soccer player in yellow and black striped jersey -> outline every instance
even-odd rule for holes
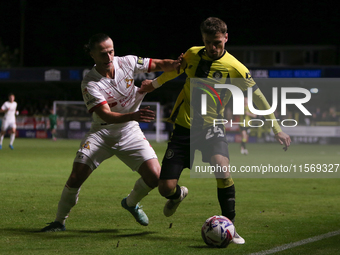
[[[185,72],[188,77],[178,97],[170,118],[175,127],[162,162],[162,168],[159,183],[159,193],[168,199],[163,211],[166,216],[171,216],[176,210],[179,204],[188,194],[188,188],[178,186],[178,180],[184,168],[191,168],[193,156],[192,144],[202,144],[197,149],[201,150],[203,162],[208,162],[213,166],[218,165],[224,168],[229,166],[229,159],[228,146],[224,128],[212,128],[212,118],[218,119],[222,116],[226,103],[230,100],[231,93],[226,90],[215,96],[220,99],[221,106],[211,108],[211,104],[207,104],[207,114],[203,116],[195,111],[196,100],[192,99],[202,89],[192,88],[191,78],[206,78],[219,83],[230,83],[245,91],[249,87],[253,87],[253,101],[260,110],[271,109],[268,103],[250,75],[248,69],[224,49],[228,38],[227,27],[224,21],[210,16],[200,25],[204,46],[191,48],[184,54],[181,68],[181,72]],[[228,172],[221,176],[216,176],[218,199],[223,215],[234,221],[235,215],[235,189],[233,180]],[[143,81],[140,92],[150,92],[167,81],[177,77],[179,73],[175,72],[164,73],[153,81],[147,80]],[[290,137],[282,132],[277,122],[273,120],[274,124],[273,130],[278,141],[285,146],[285,151],[290,144]],[[242,244],[246,242],[237,233],[233,239],[233,243]],[[272,113],[267,118],[276,119]],[[189,129],[197,131],[191,133]]]

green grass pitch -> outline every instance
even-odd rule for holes
[[[191,178],[189,170],[184,170],[179,183],[188,187],[189,194],[172,217],[167,218],[161,213],[166,200],[160,196],[157,190],[153,190],[141,203],[150,220],[149,226],[145,227],[139,225],[128,212],[121,208],[120,202],[131,190],[138,176],[114,157],[104,162],[89,178],[82,187],[78,203],[73,209],[66,223],[67,231],[58,233],[38,233],[47,223],[53,221],[62,189],[70,173],[73,160],[80,141],[76,140],[59,140],[55,142],[37,139],[16,139],[13,151],[8,148],[8,138],[5,138],[0,155],[0,254],[167,254],[250,254],[274,248],[331,232],[340,230],[340,186],[339,171],[322,178],[296,178],[292,175],[275,178],[253,178],[247,175],[235,178],[236,196],[236,229],[247,242],[243,245],[230,244],[226,249],[207,248],[201,237],[200,230],[202,225],[207,218],[220,212],[216,194],[216,181],[212,178]],[[234,166],[269,164],[276,165],[285,164],[340,164],[340,145],[314,145],[292,144],[288,151],[284,152],[279,144],[248,144],[249,156],[240,155],[239,144],[229,144],[231,162]],[[319,241],[310,242],[274,254],[340,254],[340,234]],[[167,143],[151,143],[161,160]]]

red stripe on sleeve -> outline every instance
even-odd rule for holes
[[[152,59],[152,57],[149,62],[148,71],[149,73],[151,70]]]
[[[90,113],[93,113],[95,109],[102,105],[106,104],[107,102],[108,101],[104,101],[96,105],[89,110]]]

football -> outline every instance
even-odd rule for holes
[[[232,222],[226,217],[218,215],[216,215],[207,219],[203,225],[201,231],[202,237],[205,243],[209,246],[220,248],[226,248],[232,240],[235,235],[235,228]]]

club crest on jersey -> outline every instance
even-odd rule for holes
[[[133,81],[133,79],[130,79],[126,78],[125,80],[127,84],[126,87],[127,88],[128,88],[132,85]]]
[[[165,156],[167,159],[171,159],[174,155],[174,151],[172,149],[168,149]]]
[[[140,57],[138,57],[137,64],[142,65],[144,64],[144,58]]]
[[[212,78],[218,79],[218,80],[222,78],[222,72],[220,71],[215,71],[212,76],[214,77]]]
[[[81,146],[85,149],[90,149],[90,143],[91,142],[87,141]]]

